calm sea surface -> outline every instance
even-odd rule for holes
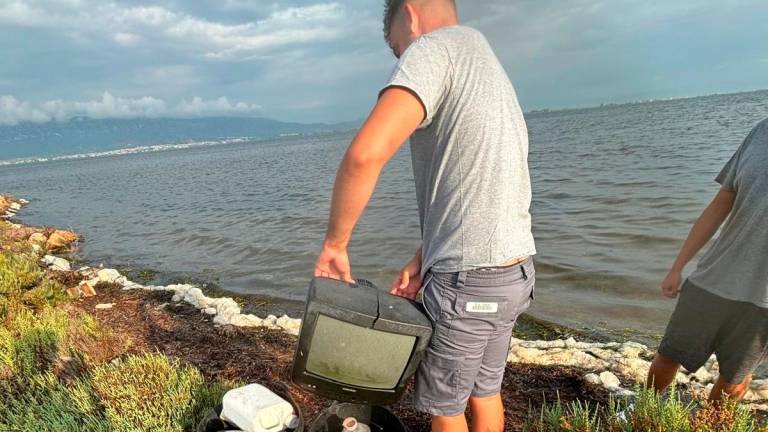
[[[536,260],[538,281],[534,315],[571,326],[661,333],[674,303],[661,298],[657,288],[696,217],[718,190],[713,178],[754,125],[768,115],[768,92],[758,92],[527,115],[532,142],[530,159],[534,191],[533,215],[539,254]],[[33,201],[20,215],[28,223],[72,228],[86,236],[80,256],[88,262],[149,268],[166,275],[188,275],[236,291],[299,300],[304,298],[315,258],[324,233],[334,172],[353,134],[300,137],[155,152],[16,165],[0,167],[0,190]],[[406,146],[386,168],[372,202],[357,229],[350,249],[354,275],[387,286],[420,243],[411,164]]]

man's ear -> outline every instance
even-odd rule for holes
[[[411,3],[405,1],[404,8],[405,17],[411,36],[415,39],[422,35],[419,19],[416,9]]]

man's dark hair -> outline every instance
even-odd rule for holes
[[[391,43],[390,38],[391,27],[395,17],[399,10],[404,6],[405,0],[385,0],[384,17],[383,23],[385,28],[383,28],[385,39],[388,44]]]
[[[391,27],[395,17],[400,10],[403,6],[406,0],[385,0],[384,17],[383,21],[384,27],[383,29],[386,42],[389,44],[391,43],[390,37]],[[450,2],[455,9],[456,6],[456,0],[450,0]]]

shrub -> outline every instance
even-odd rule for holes
[[[6,253],[0,253],[0,295],[11,295],[19,293],[35,285],[42,278],[42,273],[37,262],[37,257],[33,255]]]
[[[23,293],[21,299],[23,303],[32,307],[36,310],[41,310],[47,306],[54,306],[68,299],[63,285],[53,280],[45,279],[37,286]]]
[[[48,371],[56,360],[66,339],[68,321],[65,313],[51,308],[47,308],[37,316],[31,311],[27,309],[21,309],[10,323],[0,331],[0,368],[6,368],[6,373],[1,375],[6,375],[10,372],[10,377],[18,381],[30,379],[34,375]]]
[[[721,432],[768,432],[768,427],[758,425],[751,411],[736,401],[726,401],[720,404],[702,403],[701,408],[697,410],[697,402],[683,403],[674,389],[666,395],[660,395],[651,389],[639,388],[633,402],[611,400],[606,407],[595,406],[591,408],[587,403],[577,402],[566,405],[559,401],[553,404],[544,404],[538,413],[530,413],[523,430],[527,432]]]
[[[186,417],[194,403],[195,394],[203,383],[202,376],[198,370],[185,366],[160,354],[148,354],[140,356],[130,356],[116,363],[102,366],[94,370],[92,376],[94,389],[105,408],[106,415],[115,431],[182,431],[186,422]]]
[[[69,386],[59,381],[57,377],[51,373],[45,373],[33,377],[24,383],[23,387],[11,394],[9,399],[0,404],[0,430],[27,432],[47,431],[54,432],[107,432],[112,430],[89,383],[85,381],[77,381]]]

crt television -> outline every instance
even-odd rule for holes
[[[331,400],[372,405],[389,405],[399,400],[409,379],[415,372],[432,335],[432,326],[419,305],[409,300],[391,295],[378,289],[369,282],[362,281],[352,284],[324,278],[314,278],[310,285],[292,373],[293,382],[314,393]]]

